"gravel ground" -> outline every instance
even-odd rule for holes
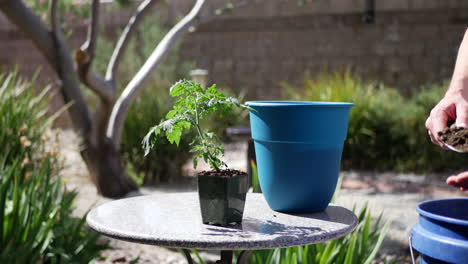
[[[416,205],[420,202],[425,200],[458,196],[462,196],[462,193],[445,185],[442,180],[443,176],[439,175],[427,175],[384,173],[352,172],[343,172],[343,181],[341,190],[336,203],[350,209],[355,205],[359,208],[367,202],[374,216],[383,212],[386,219],[392,220],[391,228],[382,250],[385,256],[394,257],[409,256],[408,243],[408,238],[411,228],[417,221]],[[65,169],[63,173],[67,187],[78,191],[75,214],[81,216],[91,208],[110,200],[97,195],[95,188],[90,181],[84,164],[78,153],[78,140],[72,131],[55,131],[59,142],[61,155],[64,159]],[[129,263],[139,257],[139,263],[152,263],[171,264],[186,263],[185,258],[176,251],[159,247],[142,245],[109,239],[115,249],[104,252],[104,259],[95,260],[95,263]],[[193,178],[187,178],[175,184],[164,184],[153,188],[145,187],[141,190],[143,194],[148,194],[164,192],[180,192],[196,190],[196,184]],[[225,159],[235,169],[246,169],[245,153],[246,145],[239,143],[226,144],[226,154]],[[217,252],[203,252],[203,257],[211,261],[217,260]],[[191,165],[187,164],[185,170],[192,175]],[[206,165],[201,165],[198,170],[204,170]]]

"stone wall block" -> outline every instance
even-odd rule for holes
[[[384,71],[395,73],[402,73],[400,72],[408,73],[410,69],[409,64],[408,57],[387,56],[386,56],[384,57],[383,58],[383,62],[382,67]]]
[[[439,1],[441,0],[409,0],[409,7],[412,9],[426,9],[430,8],[432,9],[441,7],[445,7],[444,4],[447,0]]]
[[[376,1],[376,9],[377,11],[394,10],[405,10],[409,9],[411,0],[394,0],[390,1]]]
[[[468,1],[442,0],[407,0],[377,1],[376,24],[363,24],[361,20],[364,0],[319,0],[309,1],[305,6],[297,6],[293,0],[269,0],[239,9],[236,13],[215,18],[198,27],[197,31],[184,37],[180,51],[183,58],[197,62],[195,66],[209,69],[211,81],[238,89],[248,89],[253,100],[256,95],[262,98],[277,96],[281,94],[279,82],[298,83],[306,72],[317,73],[325,69],[331,71],[342,70],[350,65],[353,71],[370,79],[387,81],[389,85],[408,89],[429,81],[436,81],[450,78],[459,45],[468,24]],[[0,16],[0,67],[22,63],[29,74],[39,66],[43,67],[40,78],[49,79],[53,74],[42,56],[28,39]],[[102,26],[110,33],[115,32],[124,26],[133,9],[105,17],[108,24]],[[73,48],[81,45],[85,35],[84,27],[78,27],[70,44]],[[177,0],[190,9],[192,2],[187,0]],[[225,0],[216,0],[218,4]],[[158,8],[157,12],[166,12]]]
[[[393,56],[397,55],[399,48],[399,47],[398,43],[396,43],[385,41],[378,41],[373,45],[371,46],[370,51],[371,53],[376,55],[379,56]]]
[[[382,64],[383,64],[382,60],[380,56],[362,56],[355,58],[350,58],[353,63],[351,69],[352,70],[359,75],[361,75],[365,77],[375,78],[382,70]],[[354,62],[358,61],[358,63]]]

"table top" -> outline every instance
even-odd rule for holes
[[[270,209],[261,194],[248,193],[246,201],[242,224],[224,227],[202,224],[201,215],[199,207],[198,193],[194,192],[186,193],[172,193],[135,197],[109,202],[91,210],[87,217],[88,225],[97,232],[118,239],[132,242],[176,248],[210,249],[225,250],[248,250],[278,248],[296,246],[323,242],[343,236],[353,231],[358,222],[356,217],[350,210],[331,204],[324,212],[311,214],[289,214],[277,212]]]

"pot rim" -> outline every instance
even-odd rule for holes
[[[419,203],[416,209],[418,213],[422,216],[443,222],[460,225],[467,226],[468,226],[468,220],[463,220],[456,218],[445,216],[440,215],[432,213],[424,209],[423,207],[431,203],[442,202],[446,202],[458,200],[458,201],[463,200],[468,202],[468,198],[446,198],[444,199],[438,199],[430,200]]]
[[[325,107],[351,107],[355,105],[353,103],[345,102],[341,102],[319,101],[247,101],[245,104],[249,106],[262,107]]]

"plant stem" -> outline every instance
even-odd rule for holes
[[[206,146],[205,138],[201,130],[199,118],[198,109],[198,103],[197,105],[198,99],[198,94],[197,97],[195,101],[195,116],[197,132],[198,132],[200,139],[203,145]],[[214,158],[211,156],[213,155],[208,154],[208,157],[211,161],[209,165],[213,167],[217,172],[221,172],[219,168],[214,161]]]

